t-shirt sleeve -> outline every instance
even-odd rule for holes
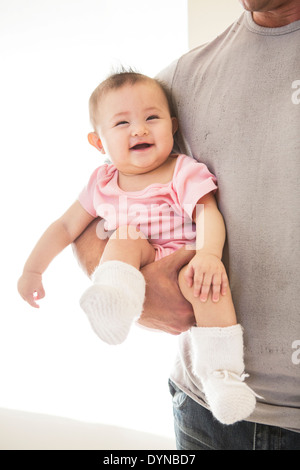
[[[217,181],[215,176],[210,172],[205,164],[197,162],[196,160],[191,157],[185,156],[180,156],[181,160],[177,166],[177,170],[173,180],[174,188],[177,193],[178,200],[181,206],[190,218],[192,218],[193,211],[197,203],[202,197],[211,192],[215,192],[217,189]]]
[[[94,203],[96,186],[97,186],[99,172],[99,168],[97,168],[92,174],[87,184],[82,190],[79,194],[78,199],[78,200],[82,206],[88,213],[94,217],[97,217],[97,212],[96,212]]]

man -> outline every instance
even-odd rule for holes
[[[199,382],[193,373],[189,329],[194,323],[191,307],[181,296],[176,282],[178,270],[188,262],[193,253],[188,250],[182,250],[145,268],[143,272],[148,282],[147,299],[140,322],[147,326],[180,335],[178,356],[171,375],[170,389],[173,396],[178,449],[300,449],[300,367],[297,352],[300,337],[297,283],[299,278],[299,211],[300,101],[300,5],[298,0],[240,0],[246,11],[238,20],[210,44],[194,49],[159,75],[170,85],[179,121],[180,131],[177,142],[179,150],[205,163],[218,179],[218,203],[225,220],[227,231],[227,241],[223,258],[228,273],[238,320],[244,328],[246,369],[250,376],[247,383],[264,399],[259,399],[255,410],[248,420],[231,426],[224,426],[215,421],[207,407]],[[98,263],[102,242],[95,237],[95,227],[91,226],[77,241],[75,249],[86,271],[90,273]],[[203,311],[211,307],[208,301],[203,307]]]

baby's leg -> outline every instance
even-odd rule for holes
[[[184,278],[184,273],[188,267],[184,267],[179,274],[178,280],[181,291],[185,298],[192,304],[194,312],[196,323],[198,327],[225,327],[235,325],[237,322],[235,310],[232,299],[230,290],[228,287],[228,293],[224,296],[220,295],[220,299],[219,302],[212,302],[210,295],[207,302],[201,302],[199,297],[194,297],[193,287],[188,287],[188,286]]]
[[[225,296],[220,296],[219,302],[212,302],[210,295],[207,302],[201,302],[199,297],[194,297],[193,288],[188,287],[183,275],[186,268],[183,268],[179,274],[179,285],[183,294],[193,307],[197,326],[191,328],[190,332],[192,347],[192,361],[194,373],[200,378],[206,398],[212,412],[217,419],[224,424],[232,424],[248,417],[254,410],[256,401],[254,393],[245,383],[243,352],[243,334],[241,325],[237,324],[236,315],[229,288]]]
[[[100,264],[112,260],[117,260],[131,265],[139,270],[139,269],[155,260],[155,249],[148,241],[143,233],[139,231],[133,226],[121,226],[114,232],[108,241],[100,261]]]
[[[141,315],[145,296],[145,280],[139,269],[143,266],[153,261],[155,257],[155,250],[142,233],[137,231],[133,226],[119,228],[108,241],[99,266],[95,271],[93,277],[94,284],[82,295],[80,302],[81,306],[87,315],[94,331],[101,339],[109,344],[120,344],[126,339],[133,321]]]

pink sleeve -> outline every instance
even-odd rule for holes
[[[174,174],[174,186],[177,193],[178,199],[181,206],[191,219],[192,217],[193,211],[197,203],[202,197],[211,192],[215,192],[217,189],[217,181],[215,176],[210,172],[205,164],[197,162],[196,160],[191,157],[182,155],[177,158],[182,159],[178,162],[176,174]]]
[[[97,185],[98,179],[99,168],[97,168],[92,174],[88,182],[88,183],[79,194],[78,199],[83,208],[91,215],[94,217],[98,217],[94,206],[94,202],[95,190]]]

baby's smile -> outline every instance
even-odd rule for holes
[[[152,147],[153,145],[154,144],[144,143],[140,143],[136,144],[129,149],[132,150],[136,150],[140,151],[142,150],[146,150]]]

